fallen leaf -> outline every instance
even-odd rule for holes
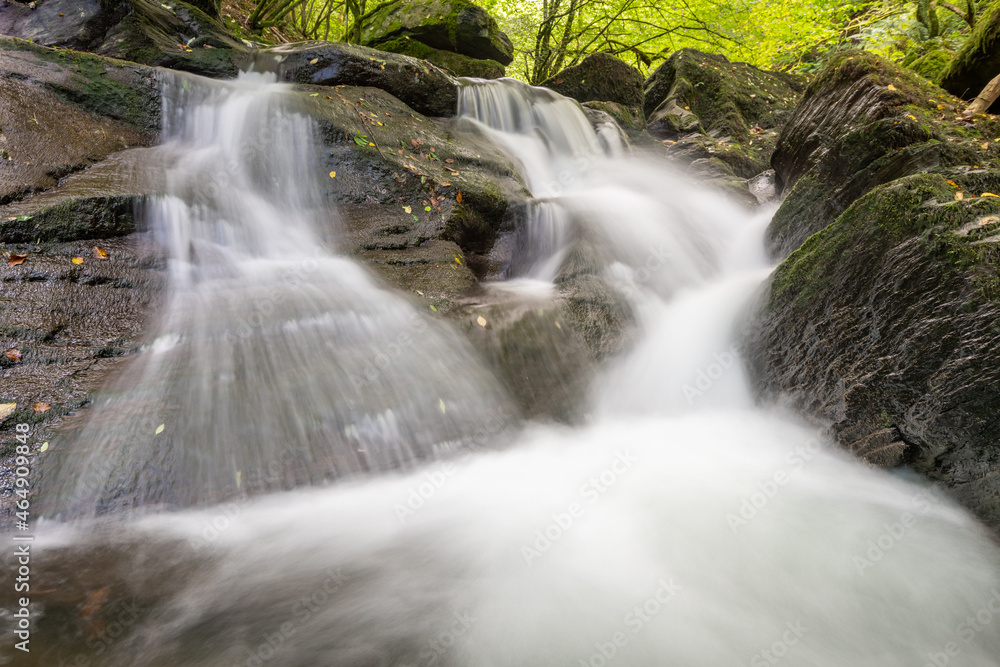
[[[454,260],[457,264],[461,265],[462,263],[460,258],[456,257],[455,256]]]
[[[952,186],[955,187],[959,187],[957,183],[951,180],[948,180],[947,183]]]
[[[51,409],[51,405],[43,402],[38,402],[33,405],[33,410],[39,413],[43,413]]]
[[[983,143],[980,147],[984,150],[988,150],[989,148],[989,143]]]
[[[477,323],[482,327],[486,327],[487,323],[487,321],[484,317],[480,316],[477,319]]]
[[[429,308],[434,312],[438,312],[437,308],[433,305],[430,305]]]
[[[161,433],[165,430],[165,424],[161,424],[156,428],[155,433],[157,435]]]
[[[45,452],[48,448],[49,444],[46,440],[41,446],[39,451],[40,453]]]
[[[429,212],[432,210],[430,206],[425,206],[424,209],[425,212]]]
[[[309,61],[310,64],[314,64],[318,63],[318,58],[314,58]]]
[[[891,91],[897,90],[893,84],[889,84],[887,87],[888,90],[893,90]]]
[[[439,184],[443,187],[450,187],[451,185],[452,184],[447,182],[443,182]]]
[[[108,255],[107,251],[103,248],[99,246],[93,246],[93,254],[95,258],[99,259],[104,260],[108,259]]]
[[[964,199],[964,194],[960,191],[955,193],[954,198],[956,201],[960,201]]]
[[[442,414],[446,414],[446,406],[443,400],[439,398],[439,408]]]
[[[404,206],[402,207],[405,213],[410,214],[412,213],[412,207],[408,205],[409,206]]]
[[[0,422],[1,422],[10,416],[16,409],[16,402],[14,403],[10,403],[0,404]]]
[[[422,296],[425,294],[423,292],[419,290],[415,290],[417,294],[418,294]]]
[[[27,258],[27,254],[12,254],[8,257],[8,266],[16,266],[24,263]]]
[[[454,163],[454,159],[452,158],[446,158],[445,161],[446,163],[450,164]]]
[[[985,192],[980,195],[982,197],[1000,197],[1000,195],[988,192]]]
[[[461,191],[459,191],[456,196],[456,201],[459,203],[461,203],[463,199],[463,196]]]
[[[5,356],[11,361],[15,363],[19,363],[22,359],[22,354],[18,349],[12,348],[5,351]]]
[[[328,175],[332,178],[336,178],[336,171],[331,171]]]
[[[917,120],[917,118],[911,114],[907,114],[907,116],[906,117],[911,119],[915,121]]]
[[[75,257],[71,259],[72,263],[78,265],[84,263],[84,258],[82,257]]]

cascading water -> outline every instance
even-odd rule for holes
[[[810,429],[754,408],[734,350],[741,307],[766,274],[761,244],[763,224],[658,164],[601,158],[576,106],[510,82],[477,84],[471,92],[517,123],[494,131],[512,153],[544,114],[584,136],[538,156],[553,165],[573,154],[595,155],[558,199],[571,224],[605,241],[607,274],[635,304],[643,339],[594,386],[594,421],[581,427],[530,426],[516,446],[433,464],[418,472],[262,496],[254,501],[142,517],[122,524],[50,525],[41,547],[62,563],[93,552],[118,555],[115,593],[140,607],[123,638],[101,645],[101,665],[344,667],[406,666],[682,666],[913,667],[949,664],[1000,665],[1000,556],[990,539],[967,515],[931,489],[866,467],[821,443]],[[351,395],[348,355],[337,348],[357,330],[331,326],[325,334],[287,341],[316,348],[289,349],[333,377],[312,406],[320,414]],[[326,259],[337,267],[325,280],[385,305],[398,303],[344,260]],[[211,307],[223,315],[255,289],[254,271],[243,270]],[[273,395],[272,417],[246,414],[246,420],[312,420]],[[377,315],[344,295],[335,312],[352,323]],[[270,322],[298,322],[304,302],[283,300]],[[92,586],[96,575],[67,567],[66,580]],[[209,108],[224,107],[233,90],[215,83],[218,99],[203,102]],[[242,390],[221,376],[213,401]],[[228,361],[234,374],[256,360],[248,353]],[[219,449],[232,450],[237,444],[219,428]],[[384,410],[406,401],[428,396],[393,395]],[[197,370],[177,359],[159,369]],[[382,429],[377,440],[391,447],[393,434]],[[400,377],[406,379],[410,361],[401,360]],[[228,230],[210,225],[220,239]]]
[[[56,512],[103,512],[115,507],[157,504],[188,506],[270,489],[292,488],[362,472],[392,470],[487,442],[481,425],[500,415],[514,414],[460,337],[425,318],[402,299],[378,287],[357,264],[323,250],[316,233],[334,213],[322,201],[313,131],[308,117],[297,113],[288,87],[274,83],[274,75],[250,74],[226,84],[164,71],[164,145],[162,151],[168,193],[150,203],[147,217],[169,252],[170,296],[155,339],[113,386],[72,445],[61,449],[74,453],[54,475],[58,489],[48,498]]]

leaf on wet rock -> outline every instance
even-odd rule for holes
[[[38,402],[33,405],[33,410],[39,413],[43,413],[51,409],[51,405],[43,402]]]
[[[6,403],[0,404],[0,422],[8,418],[16,409],[17,404],[16,403]]]
[[[27,254],[17,254],[11,253],[8,259],[8,266],[16,266],[21,264],[25,262],[27,258]]]
[[[459,203],[461,203],[463,199],[463,195],[461,191],[459,191],[456,196],[456,201]]]
[[[477,319],[477,323],[480,326],[485,328],[487,324],[487,320],[484,317],[480,316]]]
[[[359,136],[355,136],[354,139],[355,143],[361,146],[367,146],[369,142],[367,137],[363,135]]]
[[[22,354],[18,349],[13,348],[6,350],[5,355],[9,360],[15,363],[19,363],[22,359]]]
[[[75,257],[71,260],[73,264],[78,265],[84,263],[84,258],[82,257]]]
[[[93,246],[93,254],[95,258],[102,260],[108,260],[108,252],[103,247],[97,246]]]
[[[404,211],[404,212],[408,214],[412,213],[412,207],[410,206],[404,206],[402,207]]]

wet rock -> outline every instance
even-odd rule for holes
[[[436,49],[413,39],[401,38],[392,41],[380,43],[377,48],[382,51],[401,54],[425,60],[446,70],[455,76],[488,79],[495,79],[505,76],[505,66],[494,60],[474,58],[450,51]]]
[[[43,0],[35,9],[18,2],[0,4],[0,33],[32,41],[38,45],[64,47],[144,64],[177,69],[213,77],[234,77],[239,69],[235,63],[247,49],[229,34],[217,20],[193,5],[176,0],[164,4],[145,0],[111,0],[107,2],[92,0]],[[211,10],[214,0],[205,0],[204,5]]]
[[[380,44],[407,37],[439,50],[450,51],[481,60],[494,60],[503,65],[509,65],[513,59],[513,47],[509,38],[500,30],[496,21],[485,10],[466,0],[422,0],[407,2],[388,2],[369,19],[364,28],[361,41],[365,45],[380,48]]]
[[[957,96],[967,100],[973,100],[979,93],[1000,71],[1000,6],[993,6],[978,21],[974,29],[954,58],[940,74],[940,84],[944,89]],[[997,113],[999,105],[995,103],[990,109],[990,113]]]
[[[905,459],[914,469],[950,487],[955,497],[995,529],[1000,528],[1000,413],[996,410],[1000,371],[1000,197],[976,196],[1000,190],[1000,171],[967,167],[908,176],[874,188],[852,204],[835,222],[810,237],[781,264],[769,282],[748,337],[745,354],[752,377],[765,400],[787,401],[802,413],[826,424],[839,442],[879,465],[897,465]],[[885,430],[898,429],[898,440]]]
[[[978,127],[955,115],[959,101],[907,70],[865,52],[855,51],[837,55],[813,81],[782,132],[771,161],[785,199],[768,228],[768,247],[774,256],[783,257],[802,244],[804,240],[836,219],[853,201],[876,186],[901,177],[939,167],[962,165],[986,167],[997,163],[998,152],[987,142],[997,131],[985,120]]]
[[[284,45],[263,51],[257,55],[257,62],[261,67],[276,71],[281,80],[297,83],[327,86],[370,86],[387,92],[405,103],[419,113],[430,116],[453,116],[457,109],[457,82],[440,68],[423,60],[345,43],[313,41]]]
[[[610,54],[599,52],[587,56],[577,65],[564,69],[540,84],[565,96],[584,102],[598,101],[609,102],[627,107],[640,108],[643,103],[643,78],[638,70]]]
[[[588,101],[581,104],[585,110],[601,112],[611,117],[620,128],[633,138],[638,134],[645,131],[645,121],[640,107],[629,107],[615,102],[605,101]]]
[[[659,139],[674,139],[693,131],[709,132],[714,130],[740,144],[751,140],[751,131],[758,127],[766,130],[780,127],[786,120],[805,86],[805,79],[796,75],[763,71],[744,63],[732,63],[722,56],[704,53],[686,47],[676,52],[647,78],[644,84],[643,108],[649,132]]]

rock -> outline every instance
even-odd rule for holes
[[[829,225],[856,199],[877,185],[936,167],[967,164],[985,166],[996,163],[996,152],[987,145],[983,148],[984,133],[955,115],[957,100],[911,72],[863,51],[851,51],[836,55],[808,87],[802,101],[784,127],[771,161],[785,199],[768,227],[768,245],[773,257],[785,257],[812,234]],[[988,122],[982,123],[985,132],[992,133]]]
[[[936,81],[954,58],[954,53],[943,49],[933,49],[910,62],[904,62],[904,64],[920,76],[931,81]]]
[[[599,52],[587,56],[577,65],[564,69],[540,84],[565,96],[573,98],[582,103],[596,101],[609,102],[628,107],[640,108],[643,102],[643,78],[638,70],[610,54]]]
[[[973,31],[950,63],[940,75],[940,85],[946,90],[958,97],[968,100],[973,100],[991,79],[1000,74],[1000,5],[994,5],[989,12],[979,18]],[[995,103],[989,110],[996,114],[999,105]]]
[[[406,55],[428,61],[448,71],[456,76],[489,79],[501,78],[506,74],[505,67],[495,60],[485,60],[473,58],[449,51],[433,48],[413,39],[402,38],[379,44],[378,50]]]
[[[34,9],[17,1],[0,4],[0,34],[21,38],[45,46],[57,46],[149,65],[177,69],[212,77],[231,78],[240,70],[233,59],[242,58],[245,47],[227,32],[221,23],[193,5],[177,0],[161,3],[144,0],[44,0]],[[203,4],[211,9],[214,0],[204,0]]]
[[[485,10],[466,0],[420,0],[422,1],[390,2],[370,18],[363,31],[361,42],[366,45],[378,48],[380,44],[406,37],[416,40],[436,49],[451,51],[477,59],[497,61],[503,65],[509,65],[513,59],[513,47],[509,38],[499,28],[497,23]]]
[[[628,134],[631,139],[638,134],[645,131],[645,123],[641,108],[635,106],[629,107],[612,101],[588,101],[581,104],[585,111],[596,111],[610,116],[618,126]]]
[[[788,400],[798,410],[828,426],[837,441],[878,463],[894,466],[905,460],[916,470],[950,487],[954,496],[995,529],[1000,528],[1000,419],[996,408],[1000,383],[1000,197],[972,196],[1000,191],[1000,170],[959,167],[936,173],[915,174],[876,187],[853,203],[836,221],[812,236],[780,265],[768,284],[747,338],[745,357],[752,377],[765,400]],[[897,428],[900,438],[884,431]]]
[[[457,82],[443,70],[423,60],[345,43],[313,41],[284,45],[262,51],[255,56],[260,69],[276,70],[281,80],[297,83],[327,86],[368,86],[381,89],[401,100],[419,113],[430,116],[453,116],[457,109]]]
[[[676,52],[645,80],[643,107],[649,132],[659,139],[673,139],[693,131],[718,131],[720,136],[728,136],[739,144],[751,140],[751,130],[757,127],[768,129],[780,128],[790,113],[805,86],[805,78],[795,75],[763,71],[744,63],[732,63],[722,56],[685,48]]]

